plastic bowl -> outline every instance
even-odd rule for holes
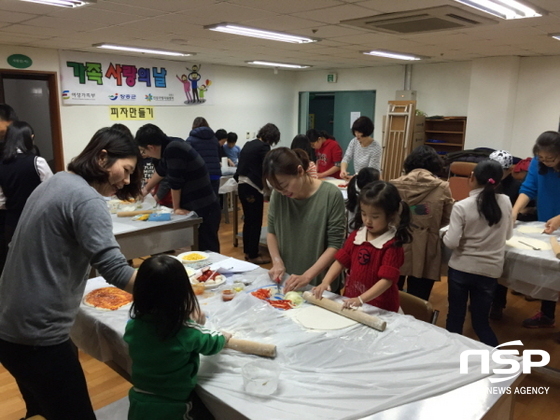
[[[280,374],[280,370],[277,365],[270,361],[264,360],[257,361],[251,362],[243,366],[242,371],[245,391],[250,394],[257,395],[271,395],[276,391]]]
[[[205,285],[202,283],[198,283],[196,284],[192,284],[192,288],[195,294],[196,295],[200,295],[204,294],[205,290]]]

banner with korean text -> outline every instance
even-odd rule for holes
[[[144,105],[157,106],[167,105],[182,106],[195,106],[205,104],[212,104],[215,93],[215,85],[211,66],[193,61],[185,61],[179,62],[120,55],[86,53],[69,51],[59,51],[62,100],[63,105],[121,105],[140,106]]]

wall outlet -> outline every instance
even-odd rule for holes
[[[246,139],[250,139],[250,132],[246,132]]]

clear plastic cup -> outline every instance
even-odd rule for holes
[[[244,388],[246,392],[255,395],[271,395],[276,391],[278,384],[280,373],[280,369],[274,362],[266,360],[257,360],[259,361],[250,362],[243,366],[242,372],[244,383]]]

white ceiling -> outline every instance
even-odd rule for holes
[[[446,5],[451,5],[488,17],[492,17],[450,0],[98,0],[96,4],[76,9],[67,9],[14,0],[0,0],[0,44],[43,48],[101,52],[91,45],[103,42],[197,53],[196,60],[200,62],[239,66],[246,66],[245,61],[260,60],[312,65],[312,69],[330,69],[392,65],[403,61],[365,56],[361,52],[377,48],[432,57],[424,61],[431,63],[468,60],[484,57],[501,56],[537,56],[560,55],[560,42],[548,37],[549,33],[560,33],[560,0],[532,0],[532,4],[549,12],[546,16],[514,21],[499,20],[498,24],[466,29],[441,31],[422,34],[394,35],[341,25],[339,21],[386,13]],[[299,45],[230,35],[207,30],[202,27],[221,22],[237,23],[248,26],[319,38],[321,42]]]

